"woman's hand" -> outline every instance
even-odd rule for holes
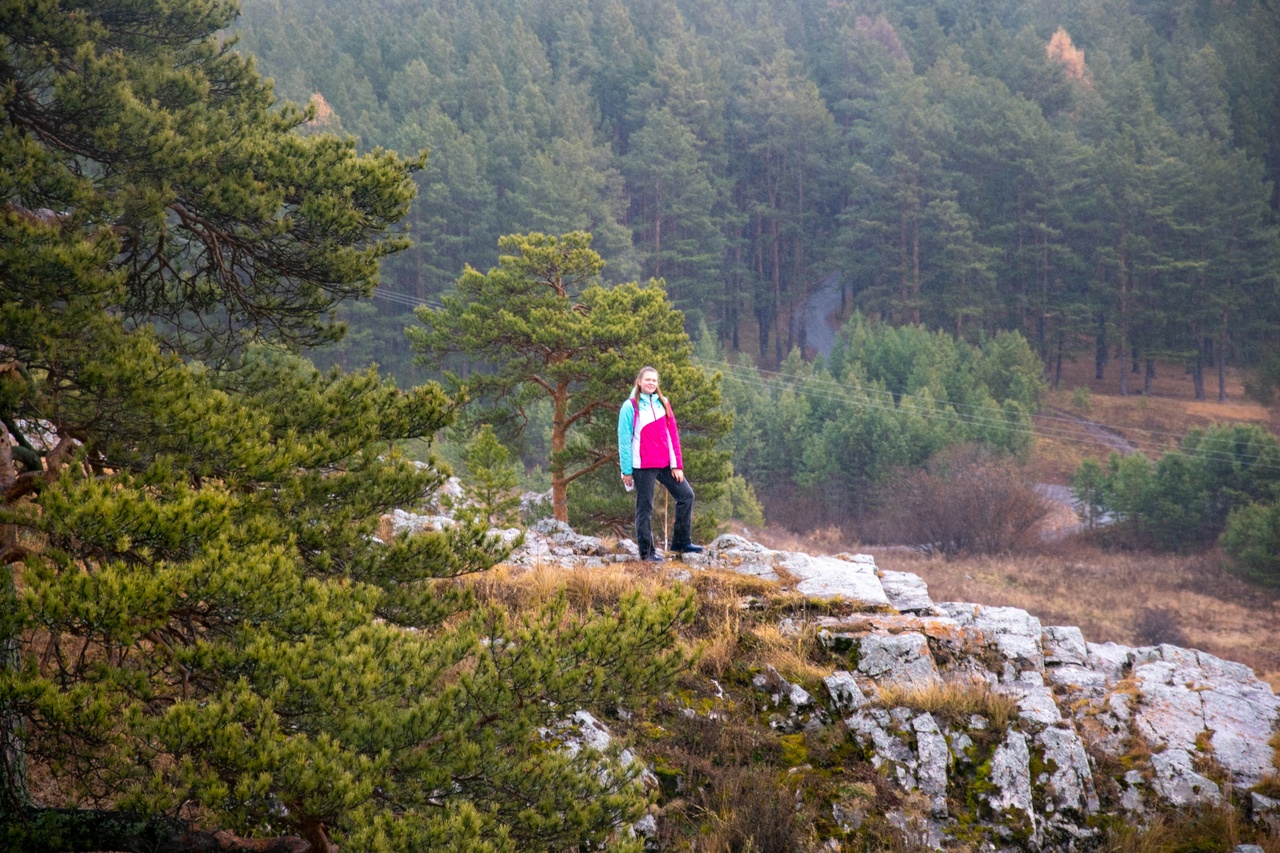
[[[622,478],[621,478],[625,488],[629,490],[634,487],[634,479],[632,475],[622,475]]]
[[[677,482],[684,482],[684,475],[682,469],[678,468],[672,468],[672,474],[674,478]]]

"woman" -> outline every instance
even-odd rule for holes
[[[635,526],[641,561],[661,562],[663,558],[655,549],[651,527],[654,481],[661,483],[676,500],[676,518],[670,550],[677,553],[696,553],[704,550],[691,542],[691,520],[695,494],[684,476],[678,428],[669,400],[659,392],[659,374],[653,367],[645,366],[638,374],[629,398],[620,408],[618,428],[619,454],[623,485],[630,491],[634,488],[636,495]]]

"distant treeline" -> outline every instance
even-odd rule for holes
[[[1113,359],[1126,377],[1159,358],[1181,361],[1196,372],[1197,389],[1228,361],[1259,366],[1277,349],[1280,147],[1280,17],[1269,0],[1092,0],[1067,4],[1042,0],[424,0],[318,4],[312,0],[245,0],[239,47],[256,54],[284,98],[317,103],[316,127],[356,134],[364,146],[431,152],[407,226],[417,245],[385,265],[386,299],[351,311],[353,333],[336,357],[354,363],[375,359],[399,371],[407,364],[404,298],[426,300],[450,287],[467,262],[483,270],[494,264],[497,239],[505,232],[591,230],[613,281],[662,277],[692,329],[704,321],[726,346],[775,364],[805,340],[790,314],[824,278],[838,271],[849,298],[868,316],[975,336],[1013,328],[1025,333],[1053,376],[1062,359],[1084,350],[1101,371]]]

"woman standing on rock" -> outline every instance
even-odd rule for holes
[[[655,551],[651,520],[655,481],[661,483],[676,500],[676,518],[670,550],[677,553],[698,553],[703,548],[691,542],[694,493],[684,475],[678,427],[669,400],[659,392],[659,374],[655,368],[646,365],[638,374],[629,397],[619,410],[618,443],[622,480],[628,491],[634,489],[636,496],[635,524],[636,539],[642,561],[661,562],[664,558]]]

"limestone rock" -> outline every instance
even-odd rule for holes
[[[1191,753],[1181,748],[1168,748],[1151,756],[1151,763],[1155,774],[1154,788],[1164,801],[1175,806],[1190,806],[1206,802],[1217,803],[1220,799],[1221,793],[1217,784],[1198,773],[1193,766]]]
[[[1021,669],[1044,670],[1042,643],[1043,629],[1039,620],[1024,610],[1011,607],[984,607],[980,605],[949,602],[939,605],[940,609],[963,626],[971,628],[987,638],[1005,658],[1014,664],[1013,679]]]
[[[1088,649],[1082,633],[1078,627],[1048,626],[1043,629],[1042,642],[1045,664],[1061,664],[1086,665],[1088,658]]]
[[[454,525],[454,518],[444,515],[421,515],[410,513],[400,509],[394,509],[390,517],[393,530],[397,532],[408,532],[437,531],[447,529]]]
[[[1087,643],[1078,627],[1045,625],[1023,609],[954,602],[932,603],[923,580],[903,572],[881,572],[865,554],[822,557],[773,550],[739,536],[725,534],[665,578],[686,580],[711,567],[775,580],[784,571],[803,595],[852,601],[829,615],[788,614],[783,634],[796,637],[815,630],[834,656],[847,656],[847,668],[824,678],[825,694],[818,697],[769,668],[756,679],[775,705],[768,724],[784,731],[814,730],[839,717],[870,763],[911,796],[918,805],[894,813],[917,837],[943,837],[961,816],[983,851],[1034,849],[1054,853],[1090,849],[1088,816],[1108,809],[1143,815],[1152,807],[1184,807],[1220,799],[1223,793],[1210,777],[1220,768],[1240,792],[1272,773],[1273,748],[1267,743],[1280,725],[1280,699],[1245,666],[1169,645],[1134,648],[1113,643]],[[879,708],[876,685],[931,686],[964,679],[986,684],[1017,699],[1017,716],[1005,731],[991,731],[992,721],[973,713],[964,722],[905,707]],[[584,568],[636,557],[635,544],[627,540],[612,548],[548,519],[529,530],[512,563],[554,562]],[[987,782],[977,790],[985,804],[979,815],[948,815],[947,792],[978,778]],[[831,802],[833,819],[848,832],[862,824],[870,801],[858,794]],[[603,725],[576,715],[552,735],[595,746]],[[1251,791],[1249,815],[1280,824],[1280,803]],[[413,529],[448,525],[448,518],[397,513],[392,522]],[[1102,754],[1131,762],[1116,778],[1095,777],[1095,769],[1115,765],[1112,761],[1091,762]],[[1135,742],[1149,744],[1150,757],[1132,749]]]
[[[885,591],[876,573],[874,563],[846,561],[832,557],[812,556],[800,553],[786,552],[776,563],[798,579],[797,590],[807,595],[824,598],[844,598],[858,603],[866,607],[891,607]]]
[[[878,682],[888,684],[919,685],[940,683],[941,679],[935,662],[929,650],[926,638],[920,634],[909,633],[893,635],[867,635],[861,638],[858,645],[858,671]]]
[[[1030,769],[1030,753],[1025,736],[1020,731],[1014,730],[1009,732],[1004,742],[997,747],[991,761],[991,781],[996,790],[989,796],[988,801],[993,810],[1000,812],[1020,811],[1034,827],[1034,814]]]
[[[735,534],[724,534],[708,545],[704,552],[705,557],[719,567],[768,580],[779,580],[775,569],[775,562],[779,553]]]
[[[1068,728],[1050,727],[1036,734],[1035,742],[1043,751],[1044,763],[1052,768],[1046,789],[1049,793],[1049,800],[1057,812],[1066,810],[1084,814],[1093,814],[1098,812],[1100,805],[1084,744],[1074,730]]]
[[[920,791],[931,798],[934,817],[944,817],[946,813],[946,795],[949,767],[951,763],[950,749],[945,738],[932,715],[928,713],[922,713],[911,722],[916,733],[918,762],[917,780]]]
[[[904,613],[912,612],[931,613],[935,607],[928,594],[927,584],[918,576],[910,573],[891,571],[881,571],[879,576],[884,592],[890,604],[894,609]]]
[[[836,708],[842,714],[848,714],[866,705],[868,700],[852,675],[846,671],[838,671],[825,678],[824,682]]]

